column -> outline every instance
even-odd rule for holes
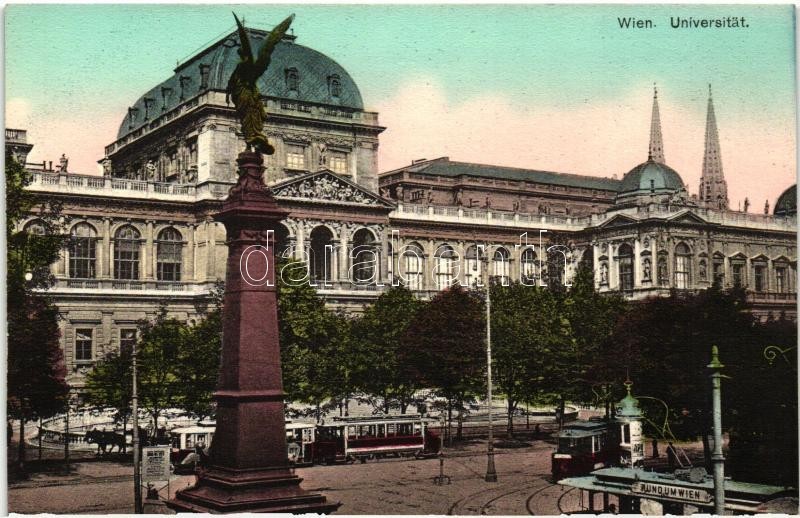
[[[154,274],[155,266],[155,256],[153,232],[154,221],[148,220],[146,224],[145,240],[144,249],[142,255],[142,260],[144,268],[143,279],[147,280],[151,280],[155,278]]]
[[[350,278],[349,273],[350,258],[349,257],[351,249],[350,230],[349,226],[342,224],[339,231],[338,266],[334,271],[338,273],[334,279],[341,282],[352,282],[353,279]]]
[[[593,257],[593,263],[592,267],[593,269],[594,285],[596,290],[599,291],[601,286],[600,283],[601,270],[600,261],[600,247],[596,243],[592,243]]]
[[[641,243],[638,237],[634,241],[634,255],[633,259],[634,263],[633,265],[634,273],[634,288],[641,287],[642,283],[642,279],[641,250]]]
[[[111,237],[111,218],[103,218],[103,232],[100,249],[100,253],[97,259],[100,265],[100,277],[106,279],[111,278],[111,261],[114,256],[114,252],[112,248]]]
[[[293,252],[293,257],[298,260],[304,261],[303,251],[305,251],[306,244],[305,237],[305,232],[306,222],[302,220],[297,220],[295,227],[295,238],[296,240],[295,249]]]
[[[388,263],[391,259],[389,255],[389,243],[388,241],[389,237],[387,234],[385,227],[376,227],[375,230],[380,237],[380,256],[378,262],[379,273],[378,278],[378,284],[390,285],[390,281],[388,275],[389,267]]]
[[[216,279],[216,259],[215,255],[216,243],[216,223],[209,219],[205,222],[206,240],[206,262],[205,281],[212,281]]]
[[[186,235],[187,233],[187,241],[183,255],[183,262],[185,266],[185,274],[184,281],[192,281],[197,280],[194,278],[195,272],[195,258],[196,254],[195,241],[195,224],[190,224],[187,228]]]

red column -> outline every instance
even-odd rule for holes
[[[180,512],[190,511],[212,513],[239,512],[329,513],[341,504],[327,502],[323,495],[309,493],[299,487],[301,480],[288,467],[278,327],[273,246],[273,231],[288,212],[280,209],[262,179],[263,161],[260,153],[242,152],[237,159],[240,177],[216,218],[225,225],[229,248],[224,305],[223,346],[218,389],[214,395],[217,402],[217,425],[211,449],[210,464],[199,476],[195,486],[179,492],[167,505]]]

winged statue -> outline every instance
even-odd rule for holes
[[[243,134],[249,150],[255,150],[265,154],[270,155],[274,153],[274,149],[269,143],[263,132],[263,127],[266,116],[265,106],[257,85],[257,81],[264,73],[270,64],[272,52],[277,44],[283,37],[289,28],[294,18],[293,13],[271,31],[259,50],[257,57],[253,55],[249,37],[242,23],[234,13],[240,40],[240,47],[238,51],[240,60],[230,78],[227,87],[227,99],[232,100],[242,125]]]

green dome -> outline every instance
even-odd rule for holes
[[[777,200],[774,210],[774,215],[779,216],[796,216],[796,203],[797,199],[796,190],[797,185],[795,184],[784,191]]]
[[[664,164],[650,160],[635,167],[625,175],[621,182],[618,192],[618,197],[623,196],[640,194],[673,192],[683,190],[684,186],[683,182],[679,174],[673,169]]]
[[[268,97],[300,101],[354,110],[364,110],[361,94],[354,81],[344,68],[328,56],[307,47],[293,43],[294,37],[288,35],[274,49],[269,67],[258,83],[261,92],[265,92]],[[165,112],[207,90],[225,91],[231,74],[238,63],[239,36],[237,32],[233,32],[177,67],[171,77],[144,94],[134,104],[133,122],[127,114],[119,127],[118,139],[143,126]],[[254,54],[258,52],[268,32],[255,29],[247,29]],[[297,90],[290,90],[287,77],[289,71],[297,71]],[[201,74],[201,65],[207,68],[206,83],[204,88]],[[338,90],[332,87],[333,81],[338,81]],[[149,99],[150,106],[145,109],[145,98]],[[146,111],[149,117],[145,121]]]

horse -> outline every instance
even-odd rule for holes
[[[96,443],[98,446],[97,455],[104,455],[113,451],[115,445],[118,449],[120,453],[125,446],[125,437],[121,434],[112,431],[98,430],[88,430],[85,435],[85,441],[87,444]],[[110,446],[107,452],[106,450]]]

